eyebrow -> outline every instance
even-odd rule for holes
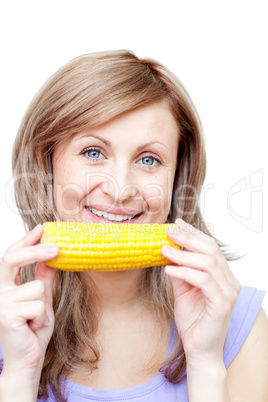
[[[93,137],[98,139],[104,143],[109,146],[111,145],[111,142],[110,141],[103,138],[95,134],[84,134],[75,139],[75,141],[77,141],[83,138],[89,137]]]
[[[87,137],[91,137],[99,139],[101,141],[108,146],[111,146],[111,142],[108,140],[107,140],[96,134],[85,134],[80,136],[74,141],[77,141],[83,138]],[[169,150],[165,144],[159,141],[148,141],[150,142],[140,145],[137,149],[138,151],[142,149],[155,144],[159,144],[160,145],[167,149],[169,152]]]

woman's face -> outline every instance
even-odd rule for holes
[[[75,135],[68,144],[61,144],[56,147],[53,156],[54,198],[54,204],[62,221],[134,223],[164,223],[168,215],[171,203],[173,184],[176,166],[179,138],[179,128],[166,103],[162,102],[141,107],[125,114],[101,126],[84,130]]]

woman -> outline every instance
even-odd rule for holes
[[[140,60],[129,51],[117,51],[86,55],[73,60],[57,72],[41,89],[32,102],[21,125],[14,147],[13,162],[17,205],[30,232],[24,238],[7,250],[1,262],[0,284],[0,342],[3,350],[4,362],[0,383],[1,400],[15,401],[18,393],[24,401],[36,400],[38,391],[40,400],[87,400],[188,401],[238,401],[265,400],[267,394],[265,377],[267,342],[267,320],[261,308],[263,293],[252,288],[242,288],[231,272],[219,245],[206,228],[198,207],[198,199],[205,175],[205,154],[200,121],[191,99],[178,79],[163,66],[153,60]],[[165,268],[157,267],[131,271],[74,273],[55,271],[43,263],[58,254],[57,247],[38,244],[42,234],[42,222],[55,220],[88,222],[149,223],[177,222],[177,231],[169,234],[172,241],[181,246],[181,250],[163,246],[162,253],[173,263]]]

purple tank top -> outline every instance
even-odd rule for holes
[[[140,385],[128,388],[108,390],[96,389],[78,385],[67,379],[63,385],[64,392],[67,396],[68,402],[96,401],[107,402],[161,402],[165,401],[172,402],[188,402],[187,379],[178,384],[172,384],[165,378],[163,374],[159,373],[148,381]],[[252,327],[261,307],[265,292],[249,287],[242,287],[235,307],[233,312],[226,339],[224,351],[224,363],[227,368],[238,353]],[[172,349],[176,340],[176,330],[174,325],[172,325],[168,354]],[[47,399],[38,399],[39,402],[56,402],[56,400],[52,395]],[[0,359],[1,357],[1,348],[0,350]]]

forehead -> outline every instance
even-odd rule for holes
[[[119,116],[99,126],[86,128],[72,136],[68,141],[61,144],[55,149],[63,151],[66,147],[76,145],[77,143],[86,142],[89,137],[93,137],[100,138],[109,145],[115,144],[121,145],[121,142],[136,144],[138,146],[146,143],[159,141],[172,148],[177,148],[179,141],[179,125],[177,121],[174,117],[168,102],[162,101],[163,102],[154,103],[139,107],[133,110],[126,112]]]
[[[92,129],[84,130],[75,137],[78,138],[82,138],[87,135],[87,133],[93,132],[97,134],[100,133],[106,137],[114,137],[115,133],[121,134],[125,133],[125,138],[134,140],[140,137],[144,139],[155,138],[160,138],[165,137],[165,140],[174,138],[178,139],[179,135],[179,126],[173,115],[170,107],[166,101],[157,103],[145,105],[125,113],[113,119],[102,125]]]

